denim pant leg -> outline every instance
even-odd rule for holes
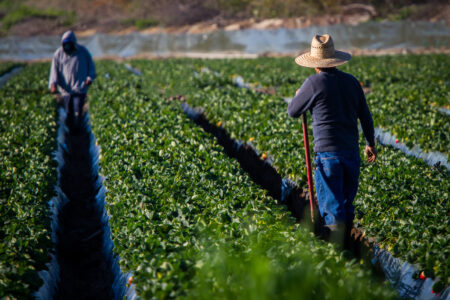
[[[355,197],[357,193],[359,180],[360,168],[360,160],[359,153],[349,155],[342,160],[344,164],[344,206],[345,208],[347,221],[352,221],[354,218],[354,209],[353,202]]]
[[[72,99],[73,103],[72,103],[74,111],[77,116],[81,116],[83,112],[83,107],[85,103],[86,98],[86,94],[76,94],[72,96]]]
[[[324,220],[326,225],[334,225],[340,222],[344,222],[346,219],[346,212],[344,206],[344,192],[343,187],[344,169],[338,156],[327,152],[320,153],[316,153],[315,166],[315,184],[320,213]]]

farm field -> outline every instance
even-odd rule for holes
[[[180,107],[180,94],[189,105],[203,109],[208,120],[226,129],[233,138],[251,143],[260,154],[265,155],[281,175],[305,189],[307,185],[300,121],[288,117],[283,97],[291,97],[310,72],[299,68],[288,58],[262,58],[254,60],[204,60],[182,59],[128,61],[143,74],[138,76],[128,71],[123,64],[110,61],[97,61],[98,78],[89,93],[89,106],[93,131],[101,148],[100,173],[105,176],[106,198],[112,237],[123,272],[132,272],[137,295],[142,298],[175,298],[210,299],[213,295],[221,298],[270,299],[274,297],[304,299],[387,299],[395,297],[393,290],[373,277],[370,266],[351,257],[313,235],[305,223],[297,223],[285,206],[279,206],[267,192],[253,182],[235,160],[227,156],[217,141],[188,118]],[[43,269],[51,250],[48,201],[52,197],[57,167],[50,154],[56,147],[56,105],[46,91],[49,63],[29,64],[1,89],[1,214],[7,221],[2,227],[0,296],[24,297],[41,286],[35,271]],[[432,167],[389,146],[379,146],[379,159],[375,165],[362,163],[359,191],[356,200],[357,226],[395,256],[414,264],[441,278],[437,291],[449,285],[449,263],[448,170],[442,167]],[[434,108],[448,106],[449,57],[442,55],[391,57],[357,57],[343,69],[355,75],[370,92],[367,97],[376,125],[389,131],[411,146],[416,145],[427,151],[439,151],[449,156],[449,117]],[[234,80],[238,74],[263,91],[275,91],[267,94],[236,87]]]
[[[10,294],[21,300],[31,296],[31,292],[37,290],[42,283],[38,276],[37,271],[45,268],[45,264],[49,261],[48,255],[53,247],[50,238],[51,234],[50,225],[50,211],[47,203],[54,195],[54,185],[56,181],[56,165],[51,154],[56,148],[56,121],[55,117],[56,107],[53,98],[46,92],[47,78],[40,75],[48,70],[48,64],[32,64],[23,69],[19,76],[12,78],[0,91],[0,214],[2,221],[0,225],[0,299]]]
[[[359,191],[356,202],[357,224],[370,236],[377,237],[379,243],[395,255],[413,263],[418,263],[423,269],[430,269],[443,278],[448,278],[448,215],[448,193],[449,189],[448,170],[430,167],[418,159],[408,156],[390,147],[382,147],[378,163],[374,167],[363,162]],[[160,89],[171,89],[173,94],[179,93],[185,95],[188,103],[196,107],[202,107],[210,120],[223,126],[236,138],[243,141],[250,141],[262,153],[267,153],[281,174],[292,179],[300,186],[306,187],[306,175],[301,131],[299,121],[288,118],[286,111],[286,105],[278,95],[256,93],[251,90],[236,88],[233,79],[239,74],[265,74],[256,70],[262,65],[274,66],[281,59],[263,59],[261,60],[233,60],[188,62],[181,69],[187,69],[192,65],[200,75],[194,79],[197,88],[191,92],[184,86],[169,86],[161,85]],[[402,67],[414,65],[422,57],[418,56],[399,57],[403,64],[395,65],[389,71],[394,74],[402,73]],[[157,62],[136,61],[131,64],[140,69],[145,76],[152,77],[152,69],[160,69]],[[434,102],[445,104],[445,98],[448,88],[441,83],[449,80],[444,76],[437,85],[441,98],[435,98]],[[439,56],[424,56],[423,60],[435,61],[434,68],[440,66],[449,57]],[[404,111],[392,102],[392,110],[403,118],[409,118],[410,111]],[[448,116],[429,110],[432,114],[448,127]],[[387,68],[389,56],[381,59],[383,70]],[[372,103],[369,93],[368,100],[372,110],[377,110],[377,103]],[[448,131],[442,135],[441,143],[448,143]],[[292,83],[289,87],[294,94],[300,83],[296,86]],[[371,82],[382,76],[375,73],[375,79],[368,77],[366,81]],[[371,62],[374,58],[359,58],[359,65],[365,59]],[[260,81],[250,81],[256,86],[262,85]],[[419,75],[417,81],[425,79]],[[418,97],[417,102],[426,101]],[[207,67],[210,71],[200,72]],[[301,68],[297,68],[299,73],[304,72]],[[377,113],[373,112],[376,123]],[[280,64],[285,64],[284,58]],[[246,73],[240,73],[244,68]]]
[[[14,68],[20,66],[21,66],[21,64],[14,62],[4,62],[0,63],[0,76],[1,76],[8,72]]]
[[[252,182],[236,163],[228,158],[214,140],[186,118],[177,102],[170,103],[150,86],[145,86],[146,78],[133,77],[120,65],[101,64],[109,79],[100,78],[97,83],[100,88],[93,92],[91,105],[93,129],[103,147],[101,163],[109,179],[104,183],[114,197],[109,200],[113,239],[127,271],[135,270],[137,292],[145,298],[155,296],[159,298],[171,297],[208,298],[215,294],[228,298],[242,294],[246,289],[249,298],[262,294],[264,298],[271,298],[283,291],[287,297],[292,297],[315,281],[317,285],[304,298],[352,295],[354,289],[361,290],[360,294],[370,298],[384,293],[387,298],[390,292],[375,284],[369,290],[361,283],[370,284],[366,267],[346,259],[332,246],[317,240],[299,226],[286,210],[280,207]],[[320,288],[326,282],[330,283],[339,278],[353,281],[352,288],[331,284],[329,290]],[[176,70],[160,76],[174,82],[182,78]],[[233,281],[233,288],[227,288],[229,279]],[[241,261],[247,262],[245,275]]]

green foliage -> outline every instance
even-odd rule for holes
[[[0,76],[5,75],[3,74],[7,73],[16,67],[23,65],[21,64],[16,62],[12,62],[6,61],[4,62],[0,62]]]
[[[37,9],[33,7],[22,4],[11,4],[5,5],[0,8],[6,9],[5,14],[0,21],[2,26],[1,27],[2,30],[8,30],[14,25],[26,19],[31,17],[46,18],[54,19],[62,17],[64,25],[71,25],[75,20],[75,15],[73,12],[69,13],[64,11],[57,10],[50,8],[43,10]],[[6,1],[7,3],[10,1]]]
[[[101,173],[106,176],[107,198],[112,236],[124,271],[133,271],[138,294],[143,298],[210,298],[218,294],[221,298],[302,298],[308,299],[391,298],[391,290],[373,281],[366,265],[347,259],[331,245],[317,240],[291,218],[288,212],[251,181],[235,160],[228,158],[217,143],[184,115],[178,102],[168,102],[168,97],[184,94],[188,103],[204,108],[207,116],[213,122],[221,121],[233,137],[246,141],[251,140],[259,152],[268,152],[280,174],[291,179],[306,189],[306,174],[299,120],[288,118],[282,96],[291,96],[311,71],[297,67],[291,59],[262,58],[254,60],[198,60],[180,59],[130,62],[144,74],[139,78],[118,64],[106,61],[97,62],[99,76],[91,89],[89,99],[93,130],[102,148]],[[0,91],[0,214],[5,221],[0,225],[0,297],[27,298],[41,283],[35,272],[45,267],[50,247],[48,199],[52,198],[57,166],[50,157],[56,143],[53,100],[46,93],[48,64],[28,65]],[[380,156],[375,166],[362,162],[359,193],[356,200],[357,224],[394,254],[427,269],[431,269],[448,284],[448,193],[450,186],[447,174],[389,147],[380,147]],[[445,67],[448,56],[355,57],[345,68],[371,89],[368,99],[376,123],[426,149],[436,149],[434,144],[419,140],[431,133],[445,148],[448,143],[447,123],[440,121],[434,106],[448,106],[448,71]],[[233,86],[233,78],[238,74],[256,85],[276,87],[277,95],[262,94]],[[201,71],[203,66],[211,69],[195,78],[192,73]],[[437,127],[426,121],[434,114]]]
[[[34,64],[24,68],[19,75],[12,78],[0,91],[0,214],[1,218],[0,227],[0,298],[19,299],[31,298],[31,293],[39,288],[42,283],[36,272],[45,268],[45,264],[49,261],[48,254],[52,246],[50,238],[50,212],[48,204],[54,193],[53,189],[56,179],[56,167],[51,154],[55,149],[56,143],[56,132],[54,100],[46,93],[47,78],[40,75],[48,72],[49,64]]]
[[[197,93],[192,81],[193,66],[189,60],[167,60],[161,61],[139,62],[142,78],[133,75],[122,66],[106,62],[98,62],[99,77],[91,91],[90,102],[93,129],[102,147],[101,167],[107,178],[104,184],[109,190],[107,197],[112,236],[124,271],[134,271],[138,294],[143,298],[209,297],[204,288],[212,282],[226,296],[248,288],[250,293],[258,293],[257,289],[269,278],[278,278],[290,262],[299,259],[292,271],[286,270],[286,274],[293,274],[302,286],[318,294],[317,300],[323,295],[329,298],[341,299],[340,295],[348,295],[350,286],[373,298],[391,298],[392,291],[371,280],[367,266],[346,259],[330,244],[323,243],[301,228],[284,208],[279,206],[257,186],[250,179],[234,160],[230,160],[213,138],[186,117],[177,102],[168,102],[165,98],[175,92]],[[230,287],[219,269],[225,267],[219,263],[210,266],[207,257],[217,247],[221,253],[234,252],[224,258],[234,276],[236,287]],[[299,289],[292,282],[285,285],[279,277],[277,286],[259,293],[270,295],[275,293],[298,296]],[[250,279],[260,283],[249,288],[245,282],[239,282],[242,268],[237,268],[244,258],[253,262],[246,267]],[[316,269],[304,282],[300,272]],[[310,283],[311,279],[324,283],[320,291]],[[254,250],[257,256],[247,255],[248,250]],[[340,283],[334,279],[341,275],[344,281]],[[342,283],[347,279],[352,283],[348,285]],[[256,241],[263,238],[263,243]]]
[[[417,7],[413,5],[409,6],[403,7],[396,12],[395,13],[391,13],[387,15],[387,19],[391,21],[399,21],[408,19],[413,13],[417,11]]]
[[[269,226],[261,226],[240,243],[226,242],[216,242],[217,238],[211,238],[207,241],[210,246],[201,251],[197,263],[198,268],[194,283],[194,289],[188,293],[187,298],[192,299],[308,299],[376,299],[380,297],[392,297],[387,286],[373,285],[371,291],[366,288],[367,281],[365,272],[361,272],[330,244],[325,247],[302,228],[298,227],[295,233],[286,232],[283,224],[274,223]]]
[[[160,23],[156,20],[151,18],[145,19],[138,19],[132,18],[128,18],[121,21],[121,23],[122,25],[133,26],[137,27],[139,29],[144,29],[150,27],[156,26]]]
[[[370,236],[377,237],[381,245],[407,261],[419,264],[421,268],[434,269],[435,273],[447,281],[449,277],[447,259],[450,253],[445,245],[449,232],[448,202],[450,183],[447,170],[439,170],[389,147],[379,147],[380,157],[375,166],[362,162],[359,189],[355,204],[358,213],[356,221]],[[197,71],[207,66],[212,72],[204,72],[195,80],[200,88],[187,96],[188,102],[194,106],[203,107],[209,119],[214,122],[223,122],[225,127],[235,138],[246,141],[251,140],[259,152],[268,152],[282,176],[291,178],[300,186],[307,189],[305,165],[301,126],[299,122],[287,116],[286,105],[279,95],[273,96],[234,87],[231,79],[237,74],[241,74],[255,85],[274,85],[282,95],[293,95],[307,76],[312,74],[311,70],[299,68],[291,59],[263,59],[253,60],[228,60],[206,61],[197,64]],[[442,63],[449,58],[441,55],[427,56],[385,57],[369,57],[357,58],[345,68],[371,87],[372,91],[367,98],[376,124],[382,122],[391,131],[398,135],[397,128],[409,128],[403,134],[412,132],[417,136],[424,137],[431,135],[436,137],[436,143],[417,143],[423,148],[448,145],[448,117],[436,111],[429,104],[435,102],[446,103],[448,91],[445,83],[449,74]],[[385,98],[389,106],[375,100],[385,90],[381,88],[388,83],[393,85],[390,94],[400,90],[405,97],[411,97],[410,105],[416,109],[408,109],[397,97]],[[429,127],[426,117],[434,114],[439,127]],[[421,73],[413,63],[429,61],[430,67],[420,64]],[[224,86],[217,84],[208,85],[215,80],[222,82]],[[309,115],[310,132],[312,136],[311,119]],[[387,122],[388,117],[396,123]],[[407,136],[414,141],[416,136]],[[361,139],[361,150],[365,143]],[[142,62],[139,67],[146,68]],[[423,91],[416,93],[416,89]]]

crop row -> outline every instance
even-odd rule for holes
[[[6,62],[0,62],[0,76],[1,76],[10,71],[16,67],[20,66],[21,64],[14,62],[4,61]]]
[[[107,62],[98,63],[99,77],[91,93],[90,100],[93,129],[102,147],[101,165],[107,177],[105,184],[109,191],[107,198],[111,229],[115,245],[125,271],[135,271],[135,280],[138,294],[144,298],[186,297],[207,299],[212,296],[230,298],[244,295],[266,299],[275,297],[334,298],[362,298],[391,297],[392,291],[378,284],[370,282],[367,267],[348,260],[330,244],[319,241],[298,225],[288,212],[254,184],[237,163],[229,159],[217,143],[186,117],[177,102],[168,102],[165,91],[191,82],[186,81],[184,65],[176,61],[152,62],[140,69],[144,74],[141,78],[131,74],[122,66]],[[157,89],[158,82],[166,83]]]
[[[101,161],[107,180],[105,184],[110,191],[107,197],[112,235],[124,269],[136,273],[134,281],[141,296],[207,298],[214,294],[228,298],[244,295],[261,298],[302,295],[306,298],[324,298],[331,295],[335,298],[384,298],[392,295],[390,290],[370,282],[366,268],[348,260],[332,246],[316,240],[289,217],[289,213],[280,207],[254,184],[235,162],[228,159],[217,144],[184,116],[178,103],[167,103],[169,97],[181,93],[185,95],[189,103],[206,108],[209,118],[224,125],[236,138],[253,141],[258,150],[269,153],[280,173],[293,179],[300,185],[306,183],[303,169],[301,135],[298,122],[286,118],[285,106],[279,98],[233,87],[228,73],[223,77],[211,79],[209,84],[193,79],[193,72],[202,66],[217,67],[217,61],[181,60],[133,62],[144,74],[139,78],[113,62],[99,62],[99,77],[91,91],[90,99],[94,130],[102,148],[103,157]],[[2,220],[7,220],[0,227],[2,239],[0,250],[0,296],[26,297],[41,284],[35,271],[43,268],[51,248],[47,202],[53,194],[56,170],[50,154],[55,144],[54,101],[46,93],[46,79],[40,75],[48,72],[48,64],[32,64],[0,90],[1,207]],[[446,175],[387,147],[382,149],[377,166],[363,164],[357,210],[360,223],[370,235],[378,236],[381,242],[395,254],[434,270],[444,278],[448,278],[446,239],[449,222],[446,214],[449,185]]]
[[[418,160],[389,147],[381,147],[379,160],[374,166],[363,162],[360,179],[360,187],[356,201],[357,225],[362,226],[368,235],[378,237],[378,241],[395,255],[413,263],[419,264],[421,268],[431,269],[447,281],[448,274],[446,238],[448,234],[449,219],[447,215],[449,182],[446,173],[426,165]],[[176,86],[160,86],[167,93],[183,93],[191,105],[205,108],[207,115],[210,120],[224,125],[234,138],[252,142],[261,153],[268,152],[268,157],[284,176],[293,179],[297,184],[306,188],[306,175],[301,131],[299,121],[288,118],[286,111],[286,105],[279,97],[255,93],[250,90],[235,88],[231,81],[213,75],[213,77],[196,79],[198,89],[192,89],[188,79]],[[217,61],[178,61],[184,73],[188,69],[200,70],[200,63],[205,67],[215,66]],[[150,77],[154,71],[162,68],[157,62],[134,61],[133,65],[138,67]]]
[[[386,129],[411,148],[416,145],[427,151],[439,151],[445,153],[449,158],[450,140],[450,127],[449,116],[441,112],[438,108],[450,106],[449,93],[450,72],[447,67],[450,59],[448,55],[407,55],[403,56],[355,57],[347,64],[339,68],[344,71],[353,74],[370,93],[366,96],[373,115],[376,126]],[[198,66],[207,66],[220,74],[220,80],[212,73],[208,75],[203,74],[204,85],[214,81],[231,82],[236,75],[240,75],[256,86],[260,85],[273,88],[280,97],[293,97],[296,91],[307,77],[313,74],[312,69],[302,68],[295,64],[292,58],[263,58],[254,60],[218,60]]]
[[[449,254],[445,247],[448,233],[449,218],[446,213],[448,209],[447,202],[450,185],[447,173],[435,169],[414,158],[410,157],[389,147],[382,147],[377,165],[362,164],[359,189],[356,204],[358,222],[366,231],[368,235],[377,236],[380,242],[396,256],[400,256],[410,262],[420,264],[422,268],[432,269],[444,279],[448,278],[448,266],[445,259]],[[286,115],[286,105],[277,98],[269,95],[255,94],[252,90],[238,89],[228,86],[221,89],[216,89],[205,95],[192,98],[191,103],[205,108],[210,118],[217,122],[224,121],[229,131],[235,133],[237,137],[245,140],[254,139],[254,143],[260,151],[272,154],[275,165],[279,167],[282,174],[293,177],[299,183],[305,183],[304,154],[301,143],[302,139],[299,122],[291,120]],[[365,143],[361,139],[361,150]]]
[[[39,288],[42,282],[36,272],[45,268],[45,264],[49,261],[48,254],[52,246],[50,235],[50,214],[48,202],[54,194],[53,187],[56,180],[56,166],[51,154],[56,146],[55,104],[53,99],[46,94],[47,78],[41,75],[48,71],[48,64],[42,64],[38,63],[25,67],[21,74],[11,79],[0,91],[0,214],[1,218],[0,227],[0,298],[15,298],[24,299],[31,298],[31,293]]]

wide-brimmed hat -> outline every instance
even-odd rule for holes
[[[300,55],[295,60],[296,63],[301,66],[311,68],[329,68],[341,65],[347,62],[351,59],[351,54],[341,51],[335,50],[333,41],[330,35],[326,34],[324,35],[315,35],[311,43],[311,49],[310,51]]]

